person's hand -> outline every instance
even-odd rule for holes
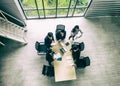
[[[61,42],[61,39],[59,39],[58,42]]]
[[[82,36],[79,36],[75,37],[75,39],[77,39],[81,37]]]
[[[71,66],[74,66],[72,67],[77,68],[76,64],[73,63]]]
[[[77,39],[81,37],[82,37],[82,33],[80,36],[75,37],[75,39]]]
[[[80,37],[75,37],[75,39],[78,39]]]
[[[52,49],[52,47],[51,45],[49,49]]]
[[[51,41],[54,43],[55,43],[55,40]]]

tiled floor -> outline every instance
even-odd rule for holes
[[[28,31],[26,36],[27,42],[28,40],[28,45],[24,46],[22,46],[15,42],[3,40],[5,44],[6,43],[7,43],[6,47],[0,47],[0,86],[120,86],[120,66],[119,68],[120,62],[120,23],[119,18],[112,18],[106,17],[108,18],[96,18],[92,19],[78,18],[57,19],[41,20],[33,20],[27,21],[27,27]],[[77,79],[72,81],[57,82],[57,84],[52,76],[52,78],[44,76],[41,73],[43,64],[48,64],[46,63],[44,55],[37,55],[35,48],[35,42],[36,40],[41,41],[43,41],[45,36],[49,30],[50,31],[55,32],[55,29],[57,24],[63,24],[66,26],[67,34],[67,39],[73,26],[77,24],[78,24],[84,33],[83,37],[78,41],[84,41],[85,43],[85,49],[82,53],[82,56],[89,56],[91,60],[91,64],[90,66],[85,68],[86,69],[76,69]]]

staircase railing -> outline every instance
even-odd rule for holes
[[[13,40],[21,42],[26,44],[27,42],[25,39],[25,32],[26,28],[25,30],[26,27],[22,27],[12,22],[11,22],[8,20],[7,19],[4,14],[0,11],[0,15],[1,13],[2,17],[0,17],[0,36],[2,36]]]
[[[0,15],[1,13],[2,17],[7,19],[7,20],[12,22],[22,27],[25,27],[26,26],[25,22],[24,22],[19,19],[18,19],[11,15],[1,10],[0,11]]]

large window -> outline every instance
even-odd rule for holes
[[[21,6],[26,17],[26,19],[39,19],[54,18],[62,18],[73,17],[77,17],[84,16],[84,14],[88,7],[91,1],[92,0],[19,0]]]

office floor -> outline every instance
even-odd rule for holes
[[[6,41],[7,40],[3,40],[7,45],[4,47],[0,47],[0,86],[120,86],[120,66],[119,68],[120,62],[120,23],[119,18],[112,18],[106,17],[108,18],[95,18],[91,19],[79,18],[56,19],[40,20],[31,20],[27,21],[27,27],[28,31],[26,34],[26,38],[28,42],[28,44],[24,46],[16,42],[14,42],[10,40]],[[46,34],[50,31],[55,32],[55,29],[57,24],[63,24],[66,26],[67,34],[67,39],[70,34],[70,30],[72,29],[74,25],[78,24],[84,33],[83,37],[78,41],[84,41],[85,45],[85,49],[82,53],[81,55],[84,56],[89,56],[91,60],[91,65],[83,69],[77,69],[76,72],[77,78],[76,80],[59,82],[55,82],[55,81],[54,77],[47,77],[42,75],[41,73],[43,64],[47,64],[44,55],[37,55],[35,48],[35,41],[44,41],[44,38]]]

